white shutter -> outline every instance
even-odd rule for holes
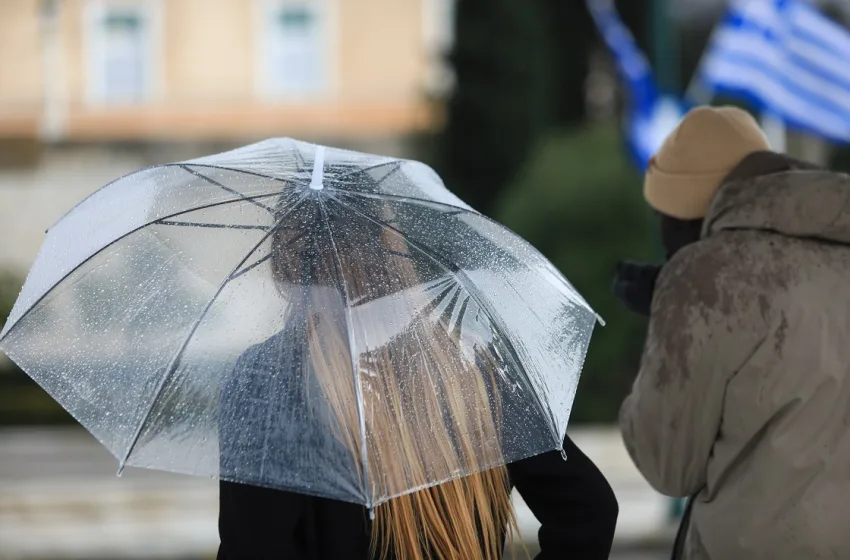
[[[90,96],[100,103],[135,103],[143,101],[149,97],[152,60],[151,37],[151,21],[144,2],[128,3],[113,3],[103,2],[97,4],[89,28],[91,47],[89,59],[89,71],[93,73],[91,82],[94,88]]]
[[[275,95],[306,94],[313,93],[323,90],[325,84],[324,27],[322,19],[323,14],[317,2],[302,2],[287,1],[273,3],[267,13],[267,75],[271,90]]]

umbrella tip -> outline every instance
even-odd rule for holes
[[[325,146],[317,146],[315,154],[311,180],[309,187],[313,190],[321,190],[324,188],[323,183],[323,179],[324,173],[323,173],[325,153]]]
[[[563,449],[561,449],[560,452],[561,456],[564,461],[568,461],[568,457],[566,451]]]
[[[116,474],[117,477],[121,477],[125,468],[125,464],[122,460],[119,464],[119,467]]]

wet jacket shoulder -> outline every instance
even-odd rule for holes
[[[848,378],[850,313],[850,178],[774,154],[762,153],[747,158],[722,184],[705,219],[702,240],[683,249],[665,266],[659,277],[640,371],[621,410],[620,422],[625,444],[639,469],[656,490],[672,496],[695,496],[686,557],[731,560],[742,558],[850,558],[850,537],[842,520],[850,519],[850,479],[845,465],[850,464],[850,382]]]
[[[658,491],[669,496],[686,497],[705,486],[707,465],[720,425],[726,383],[741,368],[764,338],[767,327],[763,311],[767,303],[754,287],[758,285],[757,274],[767,274],[766,270],[741,266],[741,262],[750,262],[744,242],[730,243],[719,237],[701,241],[685,247],[663,268],[657,281],[648,335],[640,369],[631,394],[622,406],[620,420],[625,443],[636,464],[651,485]],[[752,271],[753,276],[745,279],[744,270]]]

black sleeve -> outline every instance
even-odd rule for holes
[[[541,525],[538,536],[541,551],[536,560],[546,560],[563,557],[567,555],[585,560],[607,560],[611,550],[618,514],[618,504],[612,488],[596,466],[567,436],[563,444],[568,460],[563,459],[559,452],[549,452],[507,465],[511,480]]]
[[[302,558],[302,553],[296,545],[298,541],[296,531],[304,509],[306,497],[297,494],[221,481],[220,490],[219,533],[221,541],[217,560],[278,560],[282,558],[297,560]]]

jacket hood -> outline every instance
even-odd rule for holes
[[[820,239],[841,244],[850,244],[850,176],[823,170],[813,165],[770,152],[760,152],[745,159],[724,181],[714,198],[703,226],[703,237],[727,230],[761,230],[775,232],[791,237]]]

